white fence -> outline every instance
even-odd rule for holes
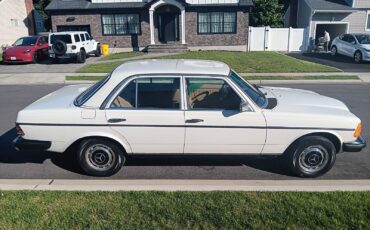
[[[249,32],[248,51],[272,51],[295,52],[302,52],[307,51],[308,45],[308,37],[306,29],[281,28],[259,27],[249,27]]]

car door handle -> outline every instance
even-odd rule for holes
[[[186,123],[197,123],[204,122],[204,120],[200,119],[189,119],[184,122]]]
[[[113,119],[109,119],[108,122],[111,123],[117,123],[126,121],[126,119],[125,119],[111,118]]]

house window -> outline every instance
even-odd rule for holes
[[[370,11],[368,11],[367,14],[366,29],[366,30],[370,30]]]
[[[234,12],[210,12],[206,13],[199,13],[198,16],[198,33],[201,34],[213,34],[232,33],[236,33],[236,13]]]
[[[137,14],[112,14],[110,15],[102,15],[103,35],[122,35],[139,34],[140,32],[140,24],[139,15]]]

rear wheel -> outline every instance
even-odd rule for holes
[[[86,61],[86,52],[84,50],[80,50],[80,51],[81,52],[77,53],[76,62],[79,63],[85,63]]]
[[[354,55],[354,61],[357,63],[361,63],[362,61],[362,53],[360,51],[356,51]]]
[[[118,172],[121,168],[125,162],[124,152],[117,144],[111,141],[103,139],[87,139],[81,143],[79,148],[78,155],[78,160],[79,164],[84,171],[89,175],[96,176],[110,176]]]
[[[320,176],[324,174],[330,170],[333,166],[335,162],[336,158],[336,149],[333,143],[328,139],[324,137],[318,136],[308,136],[301,139],[290,148],[286,153],[285,158],[293,173],[301,177],[309,177],[311,178]]]

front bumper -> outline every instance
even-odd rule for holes
[[[366,147],[366,141],[360,136],[357,140],[353,142],[345,143],[343,145],[343,151],[346,152],[359,152],[364,148]]]
[[[48,141],[28,140],[24,139],[20,136],[18,136],[13,142],[14,148],[18,151],[26,150],[29,151],[44,151],[50,148],[51,147],[51,143],[52,142]]]

